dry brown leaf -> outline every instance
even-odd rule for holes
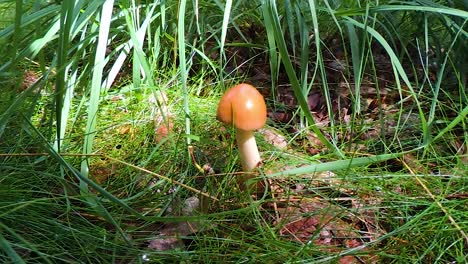
[[[260,130],[259,131],[264,137],[266,141],[275,147],[279,149],[286,149],[288,144],[288,143],[285,137],[277,132],[276,130],[269,128],[265,128]]]
[[[171,250],[179,248],[182,248],[184,245],[182,240],[176,237],[165,237],[161,236],[151,240],[149,243],[148,247],[149,249],[153,249],[159,251],[164,251]]]
[[[341,257],[338,261],[339,264],[353,264],[362,263],[357,259],[355,258],[357,257],[351,256],[343,256],[345,257]]]
[[[171,119],[167,119],[167,123],[162,123],[158,126],[156,128],[155,134],[155,138],[154,138],[156,143],[160,142],[164,139],[168,137],[169,135],[173,130],[174,124],[173,126],[172,117]]]
[[[115,174],[117,169],[117,164],[113,163],[109,163],[108,161],[100,161],[90,166],[90,172],[89,177],[97,183],[99,184],[103,184],[104,182],[108,180],[108,178]]]
[[[20,89],[19,91],[21,92],[25,90],[34,84],[39,80],[39,76],[33,71],[29,70],[26,70],[24,74]]]
[[[155,142],[160,142],[169,136],[173,132],[174,124],[174,116],[170,109],[168,105],[168,100],[167,95],[163,92],[159,92],[155,97],[152,93],[148,100],[153,106],[153,117],[155,129]]]
[[[132,126],[130,124],[126,124],[121,126],[118,128],[118,132],[121,136],[122,135],[130,133]]]

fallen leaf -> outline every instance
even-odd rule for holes
[[[154,239],[149,242],[148,248],[153,249],[159,251],[164,251],[171,250],[179,248],[181,248],[184,246],[183,241],[176,237],[166,237],[162,236]]]
[[[153,93],[148,99],[149,103],[153,105],[152,116],[154,121],[155,131],[155,142],[158,143],[169,136],[173,132],[174,124],[174,116],[170,109],[168,105],[168,100],[167,95],[163,92],[159,92],[155,97]]]
[[[341,257],[338,261],[339,264],[353,264],[362,263],[357,259],[355,258],[357,257],[351,256],[343,256],[345,257]]]
[[[261,129],[259,132],[263,135],[266,141],[275,147],[279,149],[286,149],[288,144],[288,143],[285,137],[277,132],[276,130],[269,128],[264,128],[266,129]]]

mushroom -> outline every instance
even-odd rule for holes
[[[236,132],[236,139],[242,165],[243,171],[246,172],[250,172],[257,167],[261,160],[253,133],[254,131],[263,127],[266,121],[267,115],[265,102],[263,97],[256,88],[248,84],[243,83],[235,86],[230,89],[222,96],[217,109],[217,119],[226,124],[235,126]]]

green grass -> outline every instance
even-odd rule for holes
[[[351,261],[390,263],[464,263],[467,258],[468,135],[467,131],[466,46],[468,12],[461,2],[437,1],[392,2],[388,1],[324,1],[280,2],[216,1],[193,2],[157,1],[65,1],[60,5],[53,1],[0,1],[0,10],[0,190],[0,262],[5,263],[39,263],[188,262],[333,263]],[[256,134],[264,162],[252,182],[263,182],[270,187],[253,197],[235,181],[240,169],[233,130],[223,126],[214,118],[218,100],[226,88],[243,81],[254,83],[265,95],[271,114],[266,127],[285,138],[287,149],[272,143],[263,131]],[[152,250],[147,246],[159,242],[161,232],[170,237],[174,225],[178,231],[174,250]],[[321,93],[320,109],[310,110],[309,94]],[[197,198],[201,205],[187,214],[187,202]],[[293,119],[282,122],[274,118],[275,114],[291,115]],[[295,100],[291,105],[283,98],[288,95]],[[329,118],[319,121],[320,113]]]

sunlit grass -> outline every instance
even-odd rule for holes
[[[58,6],[54,1],[27,1],[18,7],[18,1],[4,1],[0,7],[1,68],[0,132],[0,261],[5,263],[38,262],[196,262],[335,262],[350,257],[362,262],[373,260],[384,263],[461,263],[465,260],[468,224],[466,198],[468,167],[466,121],[468,113],[466,90],[466,68],[463,63],[468,14],[459,6],[411,3],[392,5],[375,1],[291,2],[283,4],[272,1],[257,3],[242,1],[212,2],[166,1],[150,3],[135,1],[114,2],[70,1]],[[248,69],[263,68],[259,61],[269,67],[269,81],[260,84],[273,110],[281,109],[278,86],[288,87],[297,103],[291,111],[297,118],[286,124],[269,119],[267,127],[274,127],[285,136],[286,149],[273,144],[260,133],[256,134],[264,160],[256,179],[270,187],[254,199],[238,186],[235,173],[240,171],[233,132],[215,120],[215,111],[222,92],[234,83],[252,80]],[[147,247],[166,227],[187,221],[198,224],[196,232],[180,232],[179,246],[172,250],[158,251]],[[284,234],[289,224],[306,217],[327,216],[334,215],[332,225],[314,229],[306,242]],[[318,124],[309,110],[308,93],[322,91],[324,111],[331,118],[326,125]],[[343,86],[350,97],[349,114],[337,113],[334,100]],[[379,54],[388,59],[390,83],[379,87],[382,76]],[[191,215],[184,212],[185,200],[198,197],[202,205]],[[374,98],[368,98],[360,91],[364,85],[375,85],[378,91]],[[330,72],[330,59],[341,61],[343,69]],[[341,237],[346,228],[353,229],[356,241]],[[22,81],[31,75],[28,70],[38,75],[25,88]],[[317,244],[330,231],[336,240]],[[368,111],[367,99],[376,99],[373,111]],[[320,151],[311,154],[309,142],[318,138],[312,145]],[[288,218],[288,211],[305,210]]]

